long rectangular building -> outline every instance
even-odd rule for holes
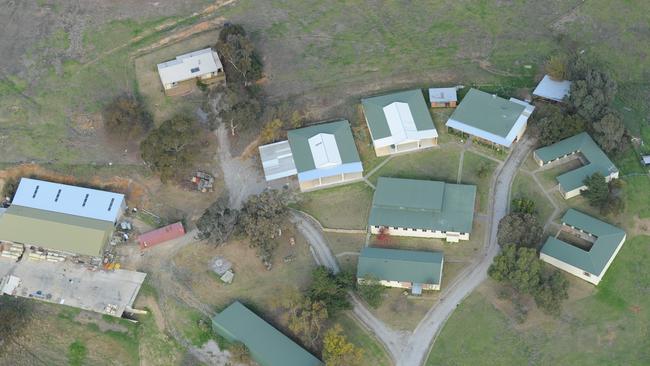
[[[472,229],[476,194],[476,186],[471,185],[451,184],[445,182],[394,178],[380,177],[374,195],[369,218],[369,226],[372,234],[378,234],[383,231],[392,235],[437,238],[445,239],[449,242],[457,242],[461,240],[468,240]]]
[[[112,235],[116,223],[125,209],[125,202],[123,194],[104,191],[26,178],[22,178],[10,206],[0,217],[0,241],[4,241],[39,247],[71,255],[101,256],[104,247]]]
[[[262,366],[323,366],[322,362],[239,302],[236,301],[214,317],[212,323],[215,332],[232,342],[241,342],[247,347],[253,360]]]

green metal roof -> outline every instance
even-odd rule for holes
[[[476,186],[471,185],[451,184],[444,182],[380,177],[377,183],[377,188],[374,194],[369,220],[369,226],[387,226],[469,233],[472,229],[476,194]]]
[[[232,342],[238,341],[246,345],[253,359],[262,366],[321,366],[322,362],[265,321],[242,304],[236,301],[212,319],[213,328],[219,334]]]
[[[626,238],[626,234],[623,230],[573,209],[569,209],[562,218],[563,223],[594,235],[596,239],[591,248],[587,251],[550,236],[540,251],[542,253],[597,276],[600,276],[606,265],[615,252],[617,247]]]
[[[341,159],[342,164],[361,162],[354,140],[349,122],[346,119],[332,122],[318,124],[298,129],[292,130],[288,132],[288,138],[296,168],[299,173],[316,169],[308,139],[321,133],[330,134],[334,135]]]
[[[377,96],[365,98],[361,100],[362,105],[369,129],[373,139],[376,140],[391,136],[391,132],[383,108],[392,103],[397,102],[407,103],[418,131],[435,129],[427,104],[420,89],[403,91]]]
[[[53,250],[83,255],[101,256],[103,247],[107,242],[113,230],[113,224],[107,221],[19,206],[12,204],[0,218],[0,240],[3,240],[37,246]]]
[[[536,150],[535,155],[545,164],[569,154],[577,152],[581,153],[589,163],[579,168],[557,176],[556,179],[565,191],[570,191],[584,186],[584,179],[599,171],[603,176],[608,176],[614,172],[619,171],[607,156],[585,131],[576,135],[560,141],[556,143]]]
[[[465,96],[452,115],[450,119],[504,138],[508,136],[513,127],[524,110],[526,106],[493,95],[476,89],[472,88]]]
[[[372,276],[380,280],[407,282],[426,284],[440,284],[441,280],[443,263],[443,252],[411,251],[407,250],[389,249],[366,247],[360,253],[357,269],[357,278],[365,278]]]

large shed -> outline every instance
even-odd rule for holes
[[[232,342],[241,342],[247,347],[253,359],[262,366],[322,366],[323,363],[282,333],[239,302],[236,301],[214,317],[212,323],[215,332]]]
[[[523,101],[514,98],[506,99],[475,89],[470,89],[452,115],[446,123],[447,127],[473,136],[487,143],[510,148],[512,144],[522,138],[527,126],[527,122],[535,107]]]
[[[443,238],[450,242],[457,242],[461,240],[469,240],[469,236],[472,229],[476,195],[476,186],[433,181],[379,177],[374,195],[369,218],[369,226],[372,233],[377,234],[385,230],[392,235],[437,238]]]
[[[556,80],[552,79],[549,75],[545,75],[534,90],[532,95],[555,102],[562,102],[569,93],[570,92],[571,82],[566,80]]]
[[[155,245],[171,240],[181,237],[185,234],[185,230],[181,222],[177,222],[145,233],[138,236],[138,241],[141,249],[148,248]]]

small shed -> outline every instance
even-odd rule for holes
[[[145,249],[158,244],[183,236],[185,232],[184,228],[181,222],[176,223],[159,228],[140,235],[138,237],[138,241],[141,249]]]
[[[432,108],[452,108],[456,107],[457,103],[457,93],[456,88],[452,87],[453,88],[429,88],[429,99]]]
[[[641,161],[645,166],[649,166],[650,164],[650,155],[643,155]]]

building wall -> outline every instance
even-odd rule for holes
[[[423,139],[416,142],[411,142],[400,144],[393,146],[375,147],[375,152],[377,157],[383,156],[402,153],[415,151],[432,147],[437,146],[437,138],[432,138],[430,139]]]
[[[329,187],[342,184],[345,184],[361,180],[363,179],[363,172],[355,172],[353,173],[342,173],[337,175],[299,182],[300,190],[303,192]]]
[[[388,234],[395,236],[403,236],[416,237],[445,239],[449,242],[458,242],[461,240],[469,240],[469,233],[447,232],[420,229],[404,228],[387,227],[388,231]],[[380,234],[380,227],[374,226],[370,226],[370,230],[372,234]]]
[[[412,287],[412,282],[388,281],[390,280],[379,280],[378,282],[382,285],[386,287],[409,289],[413,288]],[[422,284],[423,290],[440,290],[440,284]],[[358,278],[357,281],[360,285],[364,283],[364,278]]]
[[[540,252],[540,259],[545,262],[550,264],[575,276],[593,284],[597,286],[602,278],[593,274],[588,274],[584,271],[578,268]]]
[[[517,135],[516,141],[518,141],[522,139],[525,132],[527,128],[527,122],[523,124],[521,129]]]
[[[432,102],[431,105],[432,108],[454,108],[457,106],[457,102],[456,101],[453,101],[449,102]]]

